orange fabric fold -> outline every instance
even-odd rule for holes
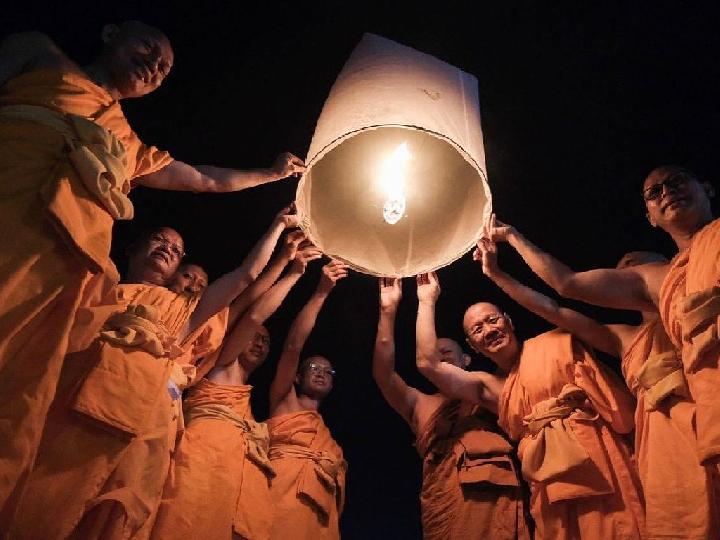
[[[271,439],[270,458],[277,475],[272,481],[271,493],[275,506],[275,510],[270,538],[287,539],[289,534],[298,540],[309,539],[339,538],[339,517],[343,507],[345,478],[347,465],[344,460],[342,450],[333,439],[320,414],[312,411],[300,411],[270,418],[267,422]]]
[[[670,338],[677,349],[681,351],[683,367],[692,399],[696,404],[696,432],[698,457],[704,463],[716,463],[720,457],[720,424],[717,420],[720,415],[720,339],[720,221],[716,219],[695,234],[689,247],[674,258],[661,288],[659,308],[664,325]]]
[[[713,485],[714,474],[712,469],[701,466],[697,458],[694,430],[695,404],[682,392],[661,392],[657,395],[652,395],[654,387],[641,379],[649,370],[645,367],[656,359],[663,359],[676,378],[682,376],[682,365],[679,371],[674,368],[678,361],[676,349],[665,332],[661,322],[658,318],[642,325],[622,360],[622,369],[629,388],[637,397],[635,440],[635,453],[645,498],[646,518],[646,534],[648,539],[685,538],[695,540],[710,538],[720,529]],[[658,377],[660,382],[669,379]],[[653,405],[647,405],[648,397]]]
[[[548,456],[547,452],[556,441],[546,448],[545,459],[557,459],[559,464],[544,481],[528,479],[531,491],[531,512],[536,524],[535,536],[539,539],[587,539],[642,538],[644,519],[639,482],[629,446],[622,435],[633,429],[633,400],[619,380],[599,365],[587,349],[569,333],[555,330],[523,342],[521,357],[511,371],[505,384],[499,404],[499,424],[512,439],[520,441],[518,452],[524,467],[526,458],[538,456],[525,454],[542,432],[545,443],[550,430],[556,435],[569,430],[593,466],[567,467],[568,456]],[[547,415],[548,424],[544,427],[540,417],[554,404],[567,407],[568,416],[561,418]],[[577,413],[579,399],[584,394],[582,402],[581,414]],[[558,444],[556,452],[563,452],[562,442]],[[553,422],[563,424],[559,428]],[[535,419],[540,423],[528,422]]]
[[[64,366],[57,395],[51,408],[35,466],[28,481],[27,490],[13,526],[13,533],[20,537],[52,539],[69,538],[147,538],[159,502],[181,418],[178,401],[172,399],[167,386],[174,361],[163,351],[162,355],[153,354],[138,339],[110,340],[104,335],[98,337],[88,350],[68,356]],[[157,315],[155,323],[166,331],[168,336],[176,336],[186,323],[197,301],[196,297],[176,294],[163,287],[147,285],[118,285],[119,313],[126,313],[127,306],[145,306],[142,312]],[[103,334],[118,330],[109,322]]]
[[[95,301],[107,303],[107,290],[117,281],[117,273],[109,257],[113,218],[89,191],[69,157],[66,138],[53,127],[29,120],[0,116],[0,231],[0,351],[0,441],[0,523],[0,534],[12,515],[23,489],[23,481],[35,457],[48,410],[54,396],[66,352],[86,348],[102,323],[103,316],[75,318],[79,310],[93,306]],[[131,130],[120,107],[104,90],[81,75],[53,70],[37,70],[14,78],[0,87],[0,109],[17,106],[42,107],[63,115],[72,114],[90,120],[112,135],[125,150],[124,178],[134,178],[160,169],[172,161],[168,154],[143,144]]]
[[[244,423],[254,423],[250,405],[251,386],[225,386],[203,379],[190,389],[184,405],[187,424],[186,431],[174,454],[170,474],[166,483],[152,538],[160,540],[170,539],[186,540],[194,538],[229,540],[240,538],[258,540],[269,538],[274,503],[270,496],[270,472],[248,457],[253,452],[248,443],[264,445],[269,443],[249,438],[250,433],[240,426]],[[221,407],[232,413],[223,415]]]
[[[462,415],[460,401],[448,400],[433,413],[417,436],[416,447],[423,461],[423,482],[420,496],[423,536],[427,540],[434,539],[491,538],[499,540],[530,539],[529,531],[525,519],[522,490],[513,456],[513,448],[500,431],[493,416],[481,410]]]

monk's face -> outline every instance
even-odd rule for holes
[[[160,30],[136,21],[130,21],[118,25],[106,25],[103,29],[103,40],[105,44],[100,60],[109,78],[109,82],[119,93],[121,98],[141,97],[153,91],[160,86],[172,67],[174,59],[173,51],[168,39]]]
[[[517,339],[514,333],[514,329],[510,320],[497,306],[489,303],[478,303],[469,307],[464,316],[463,325],[468,343],[475,351],[484,355],[491,359],[496,355],[517,344]]]
[[[253,371],[258,367],[264,363],[268,355],[270,347],[270,338],[268,330],[263,326],[259,326],[252,339],[245,349],[240,355],[238,359],[241,365],[248,373]]]
[[[176,272],[168,283],[167,287],[178,294],[185,293],[193,294],[193,295],[202,293],[208,285],[208,277],[203,268],[198,265],[192,264],[181,264]]]
[[[438,338],[437,343],[438,350],[441,356],[441,361],[446,362],[460,368],[465,369],[469,365],[470,359],[467,355],[463,353],[461,346],[454,340],[447,338]]]
[[[309,396],[322,399],[328,395],[333,387],[335,372],[330,361],[322,356],[311,356],[303,362],[303,369],[298,375],[296,379],[302,393]]]
[[[643,195],[646,206],[648,219],[653,226],[658,226],[667,232],[689,229],[695,229],[698,223],[708,221],[712,216],[709,195],[709,185],[700,183],[689,171],[675,167],[661,167],[652,171],[645,180],[643,186]]]
[[[184,255],[184,245],[183,240],[179,233],[173,229],[164,227],[153,231],[143,240],[132,246],[129,259],[129,264],[132,270],[149,270],[153,273],[159,275],[163,281],[162,286],[175,274]]]

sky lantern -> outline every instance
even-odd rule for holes
[[[473,247],[491,210],[491,195],[487,181],[476,78],[434,57],[376,35],[365,34],[346,63],[333,86],[321,112],[306,160],[309,167],[297,186],[297,205],[302,227],[313,242],[327,254],[348,263],[352,268],[371,275],[405,277],[434,270],[451,263]]]

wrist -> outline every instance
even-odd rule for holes
[[[380,312],[388,314],[392,314],[396,313],[397,309],[397,305],[381,305],[380,308]]]
[[[507,240],[510,245],[514,248],[522,241],[523,235],[513,227],[512,227],[509,232],[507,236]]]
[[[419,306],[421,306],[427,308],[434,308],[437,300],[435,299],[419,299]]]

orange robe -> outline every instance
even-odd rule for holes
[[[641,539],[644,520],[639,481],[632,459],[630,447],[621,435],[632,431],[634,403],[623,384],[600,366],[582,344],[567,333],[555,329],[524,342],[520,358],[511,371],[504,386],[499,405],[499,425],[515,440],[519,440],[518,454],[522,462],[522,471],[531,488],[531,513],[535,521],[537,539],[569,540],[586,539]]]
[[[119,299],[127,308],[111,316],[100,335],[87,350],[67,356],[56,395],[50,410],[35,466],[31,474],[11,534],[13,538],[63,539],[68,538],[90,539],[141,538],[149,536],[152,517],[157,508],[167,475],[181,416],[178,399],[171,395],[170,381],[177,368],[172,356],[180,353],[174,338],[188,319],[197,301],[196,297],[176,294],[160,285],[118,285]]]
[[[692,398],[696,404],[696,432],[698,456],[701,462],[716,465],[720,462],[720,229],[720,220],[716,219],[695,234],[689,247],[674,257],[660,291],[660,313],[667,332],[676,347],[681,351],[683,366]]]
[[[635,440],[636,457],[645,498],[646,520],[646,536],[649,540],[673,538],[700,540],[720,537],[716,499],[713,493],[712,471],[700,465],[697,458],[694,430],[695,404],[689,399],[681,363],[675,348],[666,333],[658,317],[642,325],[622,361],[622,370],[629,388],[637,398]]]
[[[222,385],[203,379],[189,390],[184,406],[187,425],[184,435],[176,450],[152,536],[158,540],[223,539],[238,539],[259,540],[269,538],[273,507],[270,491],[270,479],[273,474],[267,456],[269,441],[267,426],[254,422],[250,406],[251,385],[235,386]]]
[[[343,508],[345,477],[347,465],[343,458],[342,450],[332,437],[320,414],[313,411],[301,411],[273,417],[267,421],[271,439],[270,458],[276,474],[272,481],[271,496],[276,505],[270,537],[274,539],[315,540],[339,538],[339,518]]]
[[[88,320],[75,320],[78,307],[104,302],[118,277],[109,256],[113,215],[124,219],[132,216],[132,206],[126,196],[132,178],[150,173],[167,165],[171,160],[168,154],[143,144],[129,126],[117,101],[113,101],[106,91],[80,75],[53,70],[39,70],[20,75],[0,87],[0,261],[0,441],[0,523],[8,523],[37,450],[45,418],[54,395],[66,351],[79,350],[81,344],[73,342],[76,330],[74,324],[87,325]],[[79,115],[76,123],[60,114]],[[99,326],[85,332],[94,335]]]
[[[513,448],[501,433],[492,415],[480,410],[468,415],[460,416],[461,401],[447,399],[433,414],[418,434],[416,446],[423,461],[423,483],[420,497],[423,532],[425,540],[447,540],[481,538],[497,540],[529,539],[530,535],[525,519],[522,488],[513,458]]]

